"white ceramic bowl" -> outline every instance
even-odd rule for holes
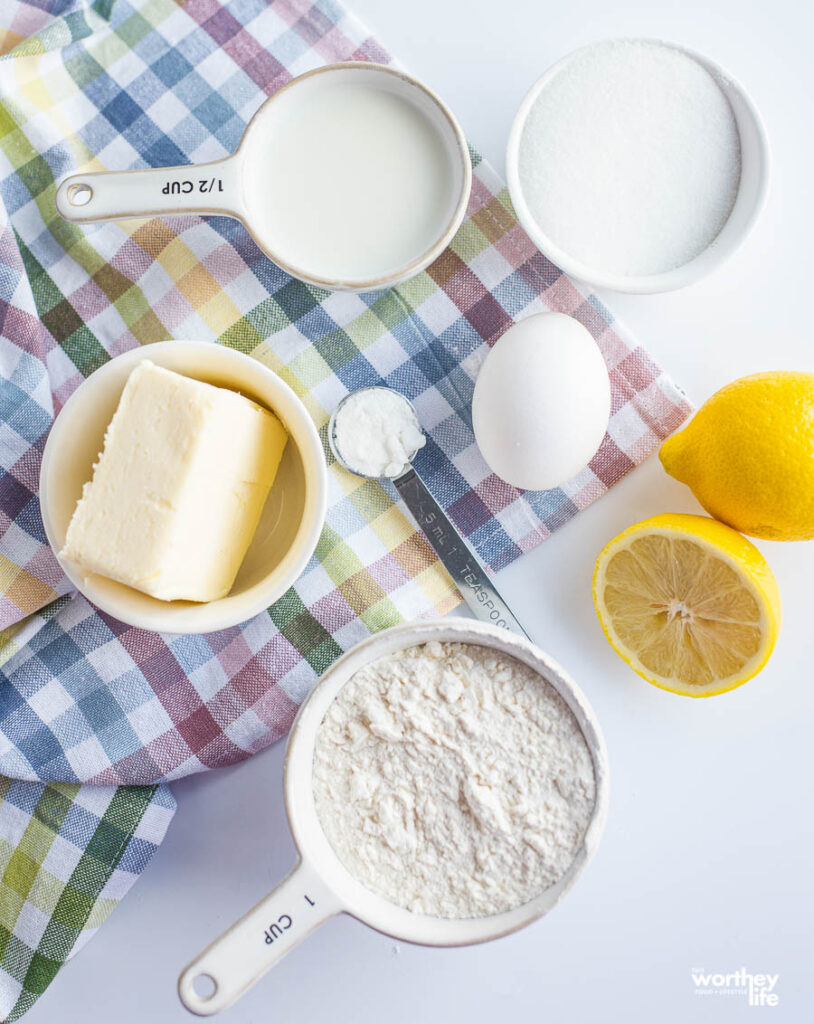
[[[199,380],[236,390],[275,412],[289,432],[289,441],[256,532],[229,596],[212,602],[162,601],[99,575],[88,573],[72,562],[60,561],[66,574],[81,593],[103,611],[127,624],[165,633],[205,633],[231,627],[260,613],[286,592],[302,572],[316,547],[326,515],[327,471],[322,443],[306,408],[290,387],[269,369],[247,355],[214,343],[195,341],[170,341],[146,345],[118,356],[98,369],[76,390],[55,419],[44,450],[40,475],[40,503],[46,535],[55,554],[62,549],[71,517],[103,443],[104,435],[132,369],[143,359]]]
[[[742,244],[754,226],[765,204],[770,178],[770,151],[763,121],[754,103],[743,87],[720,66],[705,56],[685,46],[654,39],[630,41],[648,42],[670,47],[691,57],[710,73],[729,101],[736,121],[741,143],[741,178],[735,202],[726,223],[718,235],[706,249],[689,262],[666,272],[650,275],[629,276],[606,272],[600,267],[591,266],[573,257],[550,239],[533,216],[525,200],[519,176],[519,158],[520,142],[530,110],[540,94],[558,73],[579,54],[596,44],[572,52],[550,67],[534,84],[524,98],[516,115],[510,132],[506,156],[506,168],[509,191],[519,221],[531,239],[548,258],[565,273],[590,285],[622,292],[643,294],[665,292],[683,287],[705,276],[729,258]]]
[[[179,978],[179,995],[186,1008],[200,1015],[211,1015],[228,1007],[316,926],[338,913],[346,913],[395,939],[432,946],[463,946],[498,938],[524,927],[548,913],[573,886],[598,846],[605,823],[609,793],[609,770],[606,750],[598,721],[579,688],[553,660],[527,640],[498,627],[472,620],[454,618],[398,626],[366,639],[335,662],[302,705],[290,733],[285,765],[285,804],[293,836],[301,861],[278,887],[187,966]],[[377,659],[411,646],[435,640],[476,644],[501,651],[530,666],[557,690],[573,713],[585,737],[592,758],[596,783],[595,806],[583,841],[566,873],[553,885],[527,903],[500,914],[480,918],[446,919],[411,912],[370,891],[343,866],[324,833],[315,806],[312,780],[314,744],[319,727],[332,701],[357,670]],[[195,984],[202,975],[210,981],[210,994],[203,994]]]

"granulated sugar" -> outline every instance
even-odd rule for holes
[[[488,647],[433,642],[389,655],[356,672],[332,703],[318,731],[313,762],[313,786],[317,813],[327,837],[344,866],[364,885],[391,902],[416,912],[447,918],[470,918],[496,914],[529,901],[565,874],[581,844],[593,812],[596,790],[591,753],[574,715],[553,687],[529,667]]]
[[[653,42],[620,40],[600,43],[577,53],[546,85],[531,108],[519,144],[519,174],[522,190],[532,215],[552,243],[591,268],[622,275],[652,275],[680,267],[701,253],[717,236],[730,214],[740,182],[740,139],[732,108],[712,75],[693,58],[669,46]]]

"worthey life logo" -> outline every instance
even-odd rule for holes
[[[760,1007],[773,1007],[779,1005],[779,995],[776,990],[780,974],[752,973],[743,967],[738,970],[728,973],[711,973],[701,969],[694,968],[690,971],[696,995],[703,996],[718,995],[740,997],[745,997],[749,1006]]]

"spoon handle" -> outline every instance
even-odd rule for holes
[[[399,494],[452,578],[467,605],[478,619],[500,626],[528,639],[527,634],[491,581],[480,559],[460,534],[433,497],[414,468],[410,468],[393,482]]]

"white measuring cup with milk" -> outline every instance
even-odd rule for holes
[[[395,939],[431,946],[459,946],[489,941],[523,928],[550,911],[574,884],[598,846],[605,820],[609,795],[609,772],[606,750],[597,719],[578,687],[552,659],[523,637],[487,623],[455,618],[403,625],[369,637],[335,662],[303,703],[291,729],[286,757],[284,790],[287,815],[300,861],[276,888],[197,957],[183,970],[178,983],[179,996],[189,1011],[208,1016],[227,1008],[308,934],[335,914],[346,913]],[[312,782],[314,748],[317,733],[330,704],[356,671],[381,657],[430,641],[468,643],[493,648],[526,664],[553,686],[573,713],[587,743],[593,763],[596,786],[592,816],[582,842],[564,876],[527,903],[493,916],[463,919],[434,917],[399,907],[365,887],[345,868],[327,839],[317,813]]]
[[[465,138],[452,113],[430,89],[400,70],[363,61],[324,66],[295,78],[265,101],[251,120],[234,155],[210,163],[143,170],[76,173],[62,180],[55,195],[58,212],[69,221],[86,222],[179,213],[225,214],[241,221],[268,257],[293,276],[318,287],[361,292],[388,287],[419,273],[445,249],[465,216],[471,184],[471,163]]]

